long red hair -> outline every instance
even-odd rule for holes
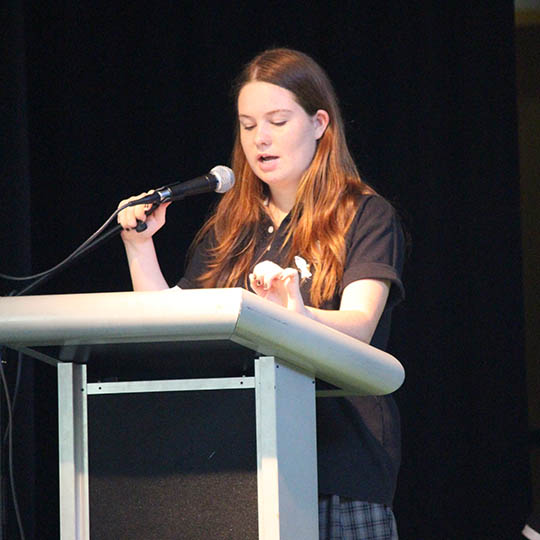
[[[242,87],[249,82],[256,81],[271,83],[291,91],[308,115],[313,116],[320,108],[328,112],[330,121],[323,135],[318,142],[313,160],[301,178],[287,233],[289,265],[296,254],[310,262],[313,276],[310,303],[314,306],[319,306],[334,295],[343,271],[346,256],[345,235],[351,223],[360,197],[374,191],[362,181],[347,147],[342,119],[334,90],[326,74],[314,60],[303,53],[288,49],[271,49],[260,54],[244,67],[234,86],[235,103]],[[242,281],[247,288],[248,275],[252,270],[258,225],[266,212],[265,201],[269,195],[268,187],[255,176],[248,163],[240,143],[239,126],[237,122],[232,158],[232,166],[236,180],[234,187],[222,197],[214,213],[199,232],[194,241],[195,246],[207,233],[212,232],[216,242],[207,272],[201,276],[199,284],[205,287],[231,287]]]

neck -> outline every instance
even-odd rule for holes
[[[296,196],[296,189],[288,191],[270,189],[269,207],[268,207],[270,215],[276,226],[279,226],[284,218],[291,210],[295,204]]]

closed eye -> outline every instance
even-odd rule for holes
[[[285,119],[284,121],[272,122],[273,125],[278,126],[282,126],[286,124],[287,122]]]
[[[252,129],[256,126],[252,125],[243,125],[242,123],[242,128],[247,131],[253,130]]]

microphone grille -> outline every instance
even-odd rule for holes
[[[234,185],[235,179],[233,171],[229,167],[218,165],[211,169],[210,173],[217,179],[217,187],[215,188],[215,192],[220,193],[224,193],[231,189]]]

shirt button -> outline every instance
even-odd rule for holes
[[[269,226],[268,229],[268,233],[272,233],[274,232],[274,228],[273,226]]]

